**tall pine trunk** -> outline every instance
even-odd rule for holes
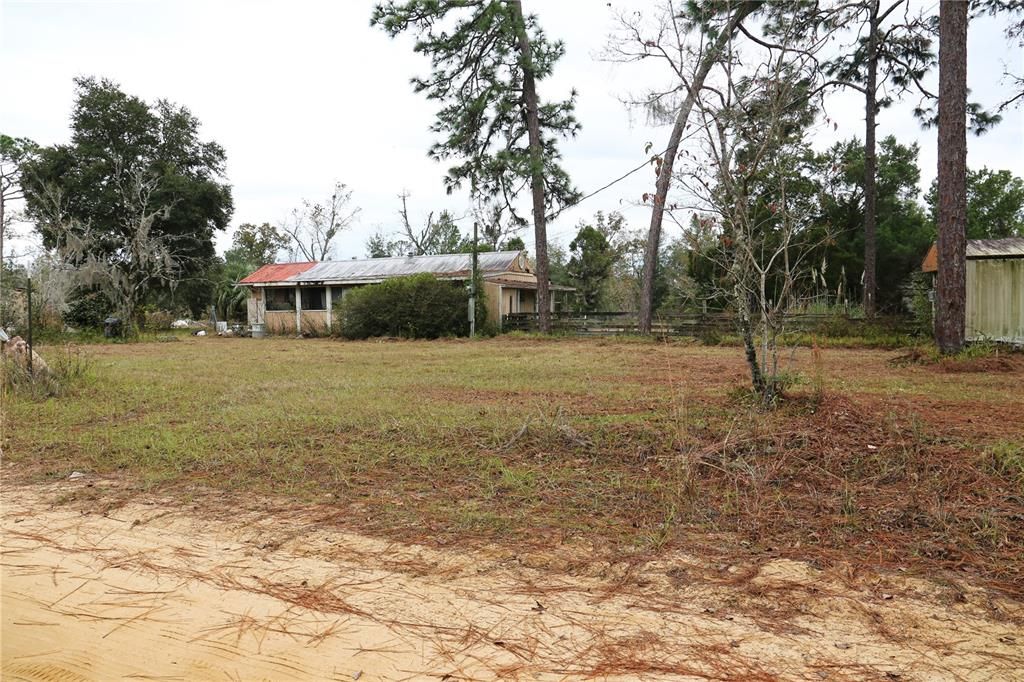
[[[956,353],[964,347],[965,338],[966,260],[966,124],[968,3],[955,0],[944,0],[940,5],[938,132],[938,233],[937,245],[938,269],[936,288],[937,300],[935,322],[936,342],[943,353]]]
[[[874,317],[876,309],[877,277],[876,273],[877,251],[877,211],[876,207],[877,187],[876,183],[877,173],[876,138],[878,45],[879,15],[879,0],[873,0],[870,9],[865,102],[864,221],[864,276],[863,305],[866,317]]]
[[[3,266],[4,250],[5,222],[5,200],[1,192],[0,194],[0,292],[2,292]]]
[[[535,237],[537,288],[536,301],[538,309],[539,328],[541,332],[547,333],[551,331],[551,318],[549,264],[546,226],[543,150],[541,141],[538,102],[530,42],[527,33],[520,0],[514,0],[511,4],[514,12],[523,71],[523,99],[530,151],[531,183]]]
[[[735,12],[718,36],[714,44],[703,56],[691,83],[687,94],[677,114],[658,174],[649,230],[645,250],[638,320],[639,334],[650,334],[653,312],[653,293],[660,245],[664,211],[670,186],[674,163],[688,118],[708,74],[743,19],[757,9],[754,3],[744,3]]]

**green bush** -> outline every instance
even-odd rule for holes
[[[924,273],[914,272],[907,280],[902,288],[904,306],[911,314],[917,331],[925,335],[931,335],[933,331],[933,304],[929,297],[930,285],[930,276]]]
[[[463,282],[440,280],[429,274],[419,274],[414,276],[394,278],[381,283],[347,291],[336,309],[337,332],[345,338],[356,339],[385,336],[432,339],[444,336],[466,336],[469,326],[467,317],[468,293]],[[481,296],[477,304],[479,320],[484,309]]]
[[[77,329],[95,329],[103,327],[103,320],[111,314],[112,308],[107,298],[98,292],[92,291],[79,291],[70,297],[65,311],[62,315],[62,319],[65,325]]]

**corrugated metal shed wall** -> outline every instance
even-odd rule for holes
[[[1024,259],[1020,258],[1002,259],[972,259],[967,261],[967,299],[966,303],[967,335],[969,339],[989,339],[1020,344],[1024,343]]]

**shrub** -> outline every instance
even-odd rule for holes
[[[64,324],[75,329],[94,329],[103,327],[103,320],[111,314],[112,308],[107,298],[98,292],[80,290],[69,298],[67,308],[62,316]]]
[[[143,330],[156,332],[170,330],[173,322],[182,316],[166,310],[152,308],[147,306],[143,312]]]
[[[468,332],[468,321],[467,317],[468,293],[463,283],[437,279],[428,273],[413,276],[394,278],[381,283],[347,291],[337,308],[335,317],[338,331],[344,338],[355,339],[383,336],[430,339],[445,336],[465,336]]]
[[[902,286],[903,300],[904,306],[911,313],[917,332],[927,335],[931,335],[933,328],[933,305],[929,296],[930,288],[929,275],[915,271]]]

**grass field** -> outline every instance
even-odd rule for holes
[[[790,557],[822,564],[848,563],[937,574],[947,570],[1020,595],[1024,589],[1024,363],[1020,355],[941,365],[894,363],[895,351],[826,349],[786,355],[792,386],[784,406],[768,414],[754,409],[744,394],[746,379],[740,349],[623,340],[500,338],[482,341],[382,342],[276,339],[259,340],[207,338],[177,342],[93,346],[89,376],[64,396],[41,401],[5,394],[4,475],[10,480],[60,479],[75,470],[119,477],[122,500],[140,492],[162,491],[182,500],[212,498],[243,507],[262,497],[336,508],[338,524],[385,536],[424,542],[572,545],[620,556],[684,547],[711,556]],[[51,360],[66,350],[44,346],[42,355]]]

